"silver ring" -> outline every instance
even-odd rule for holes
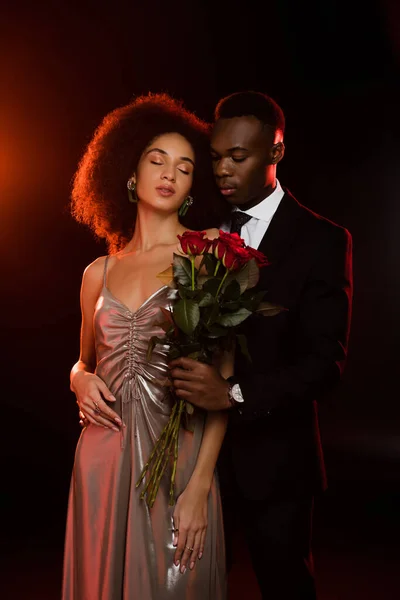
[[[94,412],[99,415],[101,412],[99,408],[98,404],[95,400],[94,403],[94,407],[95,405]]]
[[[193,552],[194,548],[189,547],[185,545],[185,549],[186,548],[191,552]]]

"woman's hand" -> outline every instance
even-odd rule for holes
[[[174,543],[177,547],[174,558],[174,562],[176,566],[180,565],[180,569],[181,573],[185,573],[188,563],[191,570],[193,569],[197,558],[201,558],[204,551],[205,540],[207,525],[208,499],[208,491],[200,491],[194,487],[188,486],[178,498],[173,517],[175,530],[174,537]]]
[[[74,375],[71,381],[71,389],[76,395],[79,408],[79,414],[82,421],[86,420],[93,424],[107,428],[110,428],[119,433],[122,422],[120,418],[104,401],[103,397],[112,402],[115,402],[115,398],[102,380],[97,375],[81,370]]]

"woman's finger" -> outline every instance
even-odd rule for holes
[[[193,550],[190,556],[189,561],[189,568],[192,570],[194,567],[199,554],[200,549],[201,541],[202,530],[199,530],[195,535],[193,546]]]
[[[98,386],[101,393],[107,401],[115,402],[116,400],[115,396],[114,396],[104,382],[100,379],[98,383]]]
[[[180,571],[183,575],[189,565],[191,560],[191,556],[194,550],[195,534],[193,530],[188,530],[186,540],[185,542],[182,557],[180,561]]]
[[[206,536],[207,528],[206,528],[202,531],[201,536],[200,547],[198,557],[200,560],[202,557],[204,552]]]
[[[179,528],[179,517],[177,516],[172,518],[172,522],[173,540],[173,546],[175,546],[175,548],[178,544]]]
[[[99,394],[93,394],[88,401],[90,407],[104,418],[105,417],[112,422],[116,422],[120,426],[122,425],[122,421],[118,414],[111,409],[104,401]]]
[[[93,424],[94,425],[99,426],[103,426],[99,424],[94,420],[94,418],[89,415],[87,415],[86,418],[88,422]]]
[[[118,427],[122,425],[121,418],[115,412],[110,409],[101,397],[100,393],[97,391],[92,391],[91,393],[81,398],[77,401],[79,408],[87,415],[90,411],[90,414],[96,413],[100,416],[108,419],[112,424],[117,423]]]
[[[88,407],[85,411],[86,417],[90,417],[94,420],[95,424],[111,429],[114,431],[119,432],[120,428],[114,423],[107,418],[102,415],[104,414],[98,412],[94,409]]]
[[[177,546],[174,557],[174,562],[176,566],[179,566],[181,562],[182,556],[184,552],[187,535],[187,529],[186,531],[183,527],[179,528],[177,542]]]

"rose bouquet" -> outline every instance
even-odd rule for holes
[[[208,240],[204,231],[193,231],[179,236],[183,255],[174,254],[172,268],[169,274],[170,286],[177,289],[177,299],[170,310],[162,309],[164,320],[158,324],[166,332],[163,338],[154,337],[149,340],[148,360],[155,344],[169,344],[169,356],[171,360],[180,356],[188,356],[211,364],[215,355],[222,351],[231,349],[236,340],[244,355],[250,360],[244,335],[237,332],[235,328],[260,307],[265,291],[254,291],[259,278],[259,268],[269,264],[266,257],[258,251],[245,245],[237,233],[231,234],[220,231],[218,239]],[[170,505],[174,505],[174,488],[178,456],[179,431],[183,422],[190,430],[190,416],[195,408],[188,402],[176,396],[170,417],[155,445],[136,485],[138,487],[145,481],[141,496],[151,508],[155,500],[161,479],[168,465],[172,462],[170,485]],[[263,314],[271,316],[280,312],[283,308],[263,302],[262,308]]]

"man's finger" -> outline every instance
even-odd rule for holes
[[[175,394],[179,397],[189,400],[189,402],[192,397],[192,392],[186,391],[187,390],[176,389],[175,392]],[[196,405],[201,407],[201,405],[200,404],[196,404]]]
[[[202,377],[197,373],[193,371],[179,368],[175,368],[170,371],[170,377],[173,379],[195,380],[197,381],[202,380]]]
[[[173,382],[175,389],[180,389],[192,392],[199,392],[199,389],[197,384],[193,382],[189,381],[179,380],[181,379],[175,379]]]
[[[176,368],[176,367],[184,369],[192,370],[202,364],[199,362],[187,357],[180,357],[171,361],[170,360],[169,367],[172,368]]]

